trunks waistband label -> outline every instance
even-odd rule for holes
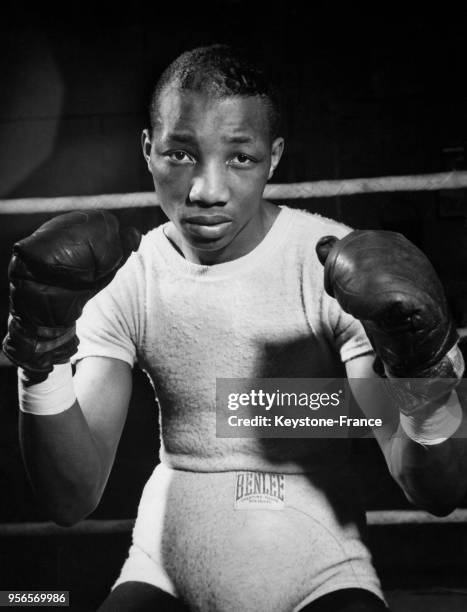
[[[235,473],[234,510],[252,510],[257,509],[280,510],[285,507],[285,475],[280,473],[243,471]]]

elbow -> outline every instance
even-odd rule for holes
[[[452,513],[461,503],[465,494],[464,487],[460,487],[458,483],[446,480],[441,487],[439,481],[434,482],[429,478],[421,478],[419,472],[417,475],[412,471],[405,472],[401,471],[396,474],[392,470],[392,475],[401,488],[409,502],[417,508],[437,517],[445,517]]]
[[[51,519],[54,523],[60,527],[67,528],[72,527],[81,521],[84,517],[73,516],[69,515],[58,515],[56,516],[52,516]]]
[[[439,503],[428,503],[421,505],[419,503],[419,507],[423,510],[434,516],[439,517],[445,517],[452,513],[456,509],[456,505],[447,504],[437,502]]]
[[[417,508],[437,517],[445,517],[452,513],[458,507],[459,500],[446,499],[446,497],[438,498],[433,496],[427,497],[404,491],[405,495],[410,502],[412,504]]]
[[[99,503],[100,498],[96,497],[92,497],[85,500],[66,502],[63,500],[52,507],[50,505],[45,508],[46,513],[50,520],[59,526],[67,528],[72,527],[86,518],[95,510]]]
[[[83,508],[74,508],[72,509],[62,509],[58,511],[56,510],[52,512],[50,511],[47,513],[50,519],[56,524],[61,527],[67,528],[72,527],[88,517],[94,509],[94,507],[88,510]]]

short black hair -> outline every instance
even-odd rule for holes
[[[160,77],[152,93],[149,109],[150,128],[152,132],[161,94],[168,85],[174,84],[178,89],[205,93],[220,99],[232,96],[258,96],[263,99],[267,111],[271,137],[275,138],[279,133],[281,117],[279,94],[273,80],[259,64],[251,60],[245,51],[221,44],[216,44],[208,46],[195,48],[182,54],[171,63],[164,71]]]

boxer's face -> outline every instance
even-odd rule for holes
[[[143,135],[143,150],[164,212],[174,225],[176,234],[175,240],[187,258],[195,262],[214,263],[234,259],[251,251],[262,239],[269,228],[272,206],[262,198],[264,186],[279,162],[283,147],[282,138],[271,140],[267,110],[260,97],[241,97],[213,98],[201,93],[180,90],[169,86],[161,96],[152,137],[145,131]]]

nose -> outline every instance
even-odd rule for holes
[[[226,169],[217,164],[211,163],[199,167],[199,171],[194,175],[189,195],[189,201],[200,206],[223,206],[229,201],[229,190],[227,182]]]

